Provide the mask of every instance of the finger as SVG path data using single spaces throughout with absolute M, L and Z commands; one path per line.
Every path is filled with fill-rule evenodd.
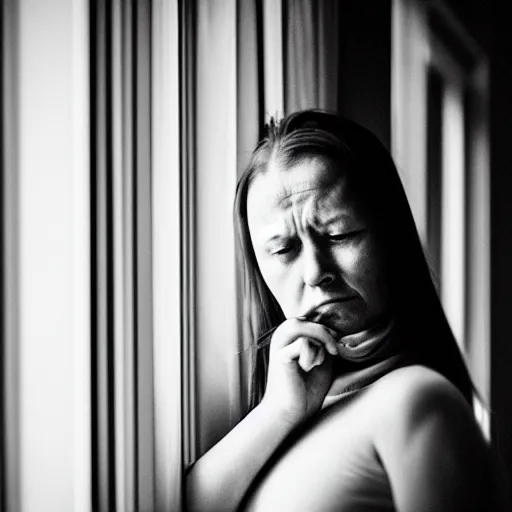
M 318 335 L 320 339 L 310 336 L 309 338 L 311 343 L 318 343 L 319 346 L 324 348 L 328 352 L 332 355 L 337 356 L 338 354 L 338 348 L 337 346 L 338 342 L 339 334 L 335 331 L 322 324 L 311 322 L 306 320 L 301 322 L 305 323 L 314 330 L 318 330 Z
M 288 364 L 297 364 L 305 371 L 309 371 L 316 357 L 317 348 L 305 337 L 301 337 L 285 347 L 283 347 L 280 351 L 276 353 L 282 361 Z
M 278 350 L 290 344 L 302 336 L 319 343 L 325 346 L 328 352 L 332 355 L 338 355 L 337 343 L 337 339 L 328 328 L 321 324 L 316 323 L 294 318 L 291 318 L 282 323 L 276 330 L 273 335 L 270 348 L 271 351 Z
M 326 328 L 336 342 L 337 342 L 342 335 L 340 332 L 328 327 L 326 327 Z
M 302 349 L 298 359 L 298 364 L 303 370 L 307 372 L 314 367 L 314 363 L 317 357 L 318 352 L 320 347 L 305 338 L 305 342 L 303 345 L 304 348 Z
M 337 330 L 329 327 L 321 322 L 318 322 L 309 317 L 305 316 L 299 316 L 301 317 L 296 317 L 298 320 L 311 322 L 314 323 L 324 326 L 326 329 L 332 336 L 336 342 L 341 337 L 341 333 Z

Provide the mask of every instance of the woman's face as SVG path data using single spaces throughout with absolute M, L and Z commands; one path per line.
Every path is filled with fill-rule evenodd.
M 351 192 L 347 178 L 336 169 L 333 162 L 327 159 L 310 157 L 289 168 L 284 168 L 272 161 L 266 172 L 256 176 L 250 186 L 247 203 L 249 229 L 254 250 L 261 274 L 287 318 L 301 316 L 316 306 L 318 313 L 315 319 L 345 335 L 372 327 L 386 313 L 389 306 L 389 296 L 384 261 L 384 251 L 377 241 L 370 219 Z

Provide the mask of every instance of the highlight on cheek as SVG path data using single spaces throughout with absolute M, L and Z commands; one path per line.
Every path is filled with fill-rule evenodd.
M 362 254 L 360 249 L 352 247 L 353 248 L 342 248 L 338 249 L 337 254 L 339 261 L 343 264 L 344 268 L 350 269 L 354 268 L 359 265 L 360 265 L 363 254 Z

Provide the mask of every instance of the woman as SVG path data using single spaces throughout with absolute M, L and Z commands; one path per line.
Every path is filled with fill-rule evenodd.
M 374 136 L 359 125 L 326 112 L 311 110 L 293 114 L 278 123 L 270 122 L 265 137 L 256 148 L 238 186 L 234 209 L 244 275 L 246 334 L 255 345 L 252 390 L 252 411 L 227 435 L 198 461 L 187 474 L 187 505 L 190 510 L 368 511 L 373 510 L 428 511 L 505 510 L 505 496 L 493 456 L 474 420 L 471 407 L 474 388 L 435 291 L 403 188 L 390 155 Z

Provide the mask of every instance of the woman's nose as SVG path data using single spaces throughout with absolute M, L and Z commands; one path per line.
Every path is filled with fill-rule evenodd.
M 304 261 L 303 274 L 303 279 L 305 284 L 311 287 L 327 286 L 335 280 L 335 274 L 329 262 L 329 256 L 323 252 L 317 247 L 304 247 L 303 252 Z

